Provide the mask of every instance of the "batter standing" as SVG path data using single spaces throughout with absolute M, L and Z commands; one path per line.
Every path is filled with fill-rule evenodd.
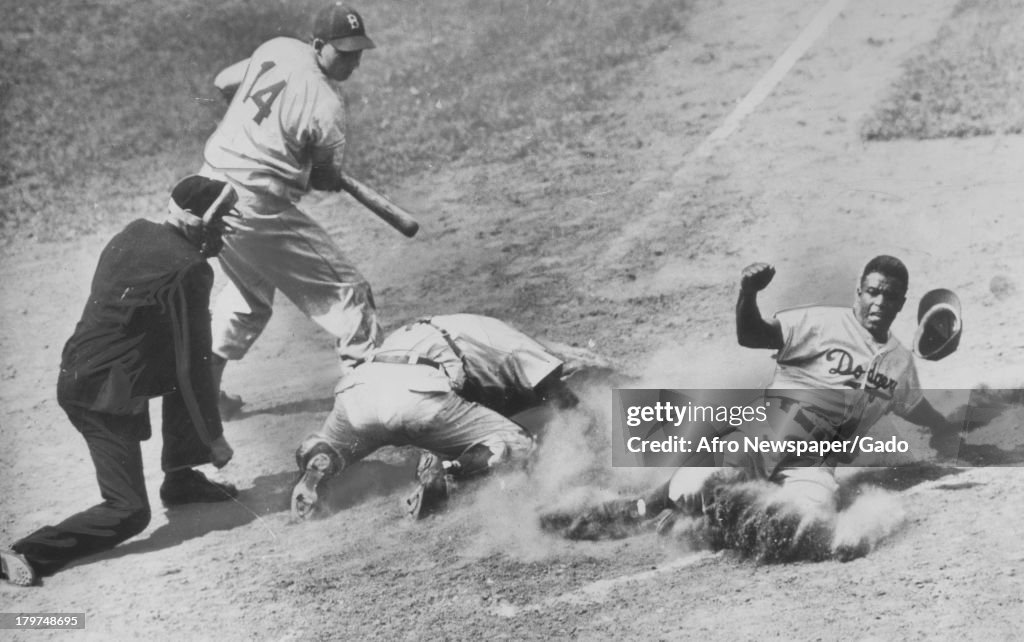
M 303 312 L 337 339 L 337 351 L 344 367 L 364 357 L 378 343 L 380 331 L 370 285 L 323 228 L 295 205 L 308 190 L 339 191 L 346 143 L 347 108 L 336 82 L 347 80 L 359 65 L 363 50 L 376 46 L 367 36 L 360 14 L 337 1 L 321 9 L 315 19 L 311 43 L 283 37 L 264 42 L 250 57 L 221 71 L 214 83 L 230 103 L 223 119 L 206 144 L 201 174 L 229 182 L 238 193 L 241 216 L 219 259 L 230 281 L 218 297 L 213 310 L 214 374 L 218 387 L 227 361 L 243 358 L 271 318 L 275 291 L 280 290 Z M 229 414 L 240 408 L 241 399 L 220 393 L 222 413 Z

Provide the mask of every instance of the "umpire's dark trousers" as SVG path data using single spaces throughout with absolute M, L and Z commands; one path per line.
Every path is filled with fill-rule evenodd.
M 64 409 L 72 423 L 84 437 L 93 461 L 103 502 L 70 517 L 55 526 L 45 526 L 12 545 L 13 550 L 24 555 L 39 576 L 50 575 L 74 560 L 109 549 L 143 531 L 150 522 L 151 513 L 144 477 L 140 443 L 151 435 L 149 412 L 133 415 L 117 415 L 94 411 L 62 403 Z M 209 461 L 209 448 L 199 441 L 179 394 L 173 393 L 164 398 L 162 465 L 165 471 L 186 466 L 198 465 Z

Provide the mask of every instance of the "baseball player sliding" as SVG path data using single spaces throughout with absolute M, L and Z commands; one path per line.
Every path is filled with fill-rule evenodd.
M 771 411 L 768 416 L 773 439 L 819 441 L 853 440 L 890 412 L 933 431 L 933 445 L 958 436 L 958 427 L 936 411 L 922 394 L 912 354 L 889 331 L 904 304 L 909 282 L 908 270 L 898 258 L 882 255 L 871 259 L 863 269 L 852 307 L 810 306 L 781 311 L 771 318 L 762 317 L 757 304 L 757 293 L 767 287 L 775 275 L 774 267 L 758 262 L 743 269 L 736 309 L 736 327 L 739 344 L 748 348 L 776 350 L 777 369 L 765 393 Z M 681 467 L 666 484 L 640 498 L 615 500 L 587 510 L 571 519 L 563 534 L 569 537 L 591 536 L 603 526 L 635 523 L 662 513 L 665 519 L 678 512 L 698 516 L 709 514 L 718 486 L 759 478 L 782 485 L 803 509 L 827 514 L 835 509 L 838 486 L 834 478 L 835 458 L 806 454 L 745 452 L 741 447 L 735 454 L 726 450 L 720 467 Z M 542 517 L 542 526 L 559 530 L 567 521 L 564 515 L 550 514 Z M 741 442 L 746 427 L 725 436 Z
M 578 401 L 562 380 L 565 363 L 545 346 L 498 319 L 472 314 L 453 314 L 422 319 L 393 331 L 376 351 L 342 377 L 336 389 L 335 405 L 320 430 L 306 438 L 295 453 L 301 476 L 292 493 L 292 513 L 297 520 L 313 516 L 323 505 L 323 481 L 385 445 L 412 445 L 424 449 L 417 468 L 418 487 L 405 503 L 410 517 L 420 518 L 443 506 L 453 483 L 486 473 L 500 466 L 524 462 L 534 448 L 534 437 L 508 417 L 548 401 L 563 408 L 575 405 Z
M 213 308 L 214 370 L 218 388 L 227 360 L 241 360 L 269 322 L 276 290 L 280 290 L 303 312 L 337 339 L 337 349 L 343 367 L 365 357 L 378 342 L 380 330 L 370 285 L 321 226 L 295 205 L 309 189 L 335 191 L 342 189 L 347 119 L 345 101 L 336 83 L 347 80 L 360 64 L 362 51 L 374 47 L 359 13 L 339 2 L 331 2 L 316 15 L 310 43 L 284 37 L 275 38 L 258 47 L 249 58 L 229 66 L 218 74 L 214 84 L 230 102 L 222 121 L 206 143 L 201 174 L 231 183 L 239 195 L 238 209 L 242 216 L 219 259 L 229 282 L 218 297 Z M 241 398 L 220 393 L 222 415 L 228 417 L 241 407 Z

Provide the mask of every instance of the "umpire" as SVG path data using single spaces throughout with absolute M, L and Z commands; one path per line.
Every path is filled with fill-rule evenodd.
M 168 219 L 162 224 L 141 219 L 133 222 L 111 240 L 101 254 L 83 314 L 64 349 L 57 389 L 57 400 L 76 429 L 83 435 L 92 457 L 103 502 L 70 517 L 55 526 L 45 526 L 15 543 L 10 551 L 0 551 L 0 571 L 10 583 L 26 586 L 79 558 L 113 547 L 147 528 L 151 515 L 144 478 L 140 442 L 152 436 L 147 400 L 162 396 L 162 467 L 166 475 L 159 492 L 164 505 L 228 500 L 238 494 L 234 486 L 213 482 L 191 467 L 208 463 L 222 468 L 234 454 L 224 438 L 210 363 L 211 345 L 209 302 L 214 274 L 206 259 L 219 253 L 226 228 L 224 217 L 232 212 L 237 197 L 226 183 L 192 175 L 174 186 Z

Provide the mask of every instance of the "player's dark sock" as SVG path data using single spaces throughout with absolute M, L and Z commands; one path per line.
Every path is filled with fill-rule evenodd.
M 445 471 L 457 479 L 463 479 L 486 473 L 490 467 L 488 462 L 495 454 L 486 446 L 478 444 L 471 447 L 451 463 L 451 466 Z

